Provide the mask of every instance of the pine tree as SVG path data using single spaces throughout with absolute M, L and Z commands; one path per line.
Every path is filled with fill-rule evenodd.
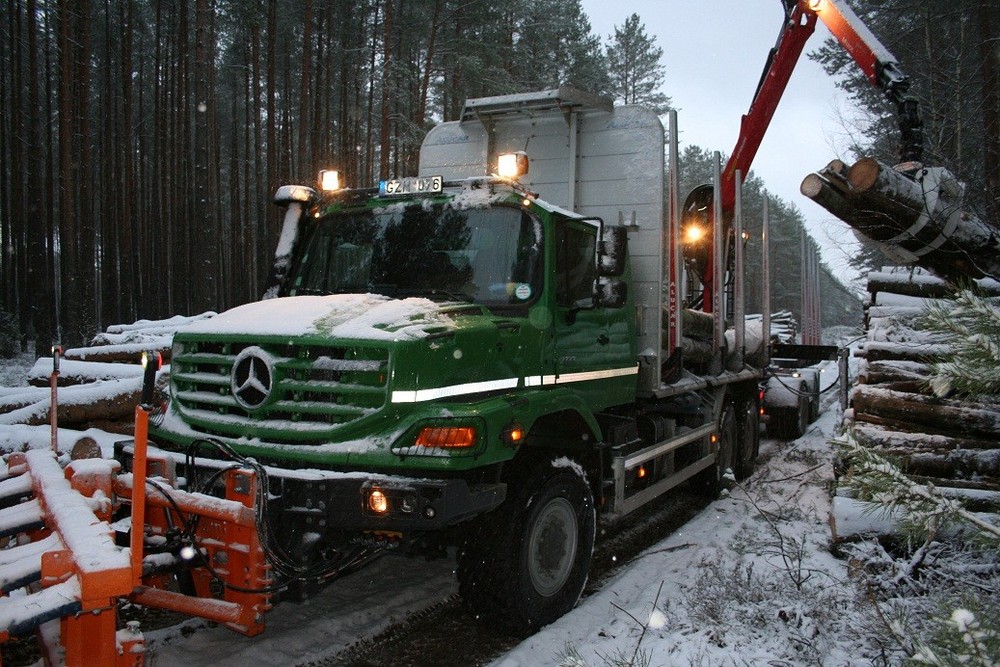
M 933 366 L 932 388 L 939 397 L 953 392 L 1000 394 L 1000 299 L 980 296 L 973 289 L 960 290 L 954 302 L 932 306 L 924 320 L 927 328 L 944 336 L 951 345 L 952 352 L 947 359 L 936 362 Z
M 650 107 L 660 113 L 667 111 L 670 105 L 670 99 L 660 91 L 665 79 L 664 67 L 661 63 L 663 49 L 655 45 L 655 38 L 646 34 L 645 27 L 637 14 L 632 14 L 621 28 L 615 25 L 615 34 L 607 45 L 607 54 L 608 66 L 612 79 L 612 88 L 615 98 L 626 104 L 642 104 Z

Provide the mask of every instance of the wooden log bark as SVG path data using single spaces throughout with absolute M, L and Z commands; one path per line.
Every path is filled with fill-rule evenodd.
M 117 421 L 130 419 L 141 397 L 141 379 L 135 380 L 122 380 L 108 383 L 98 391 L 93 391 L 93 385 L 66 388 L 58 394 L 57 417 L 60 425 L 71 426 L 82 424 L 97 420 L 106 420 Z M 12 424 L 41 425 L 49 423 L 51 406 L 47 396 L 31 405 L 0 415 L 0 424 Z
M 996 450 L 1000 445 L 996 440 L 971 438 L 945 434 L 933 434 L 913 429 L 912 424 L 897 422 L 893 424 L 875 424 L 856 419 L 850 431 L 860 444 L 880 450 L 902 452 L 918 452 L 923 451 L 945 453 L 956 450 L 968 450 L 975 451 Z M 892 428 L 897 425 L 902 428 Z
M 875 384 L 905 381 L 914 382 L 927 382 L 931 374 L 931 370 L 928 364 L 916 361 L 903 361 L 885 360 L 883 361 L 869 361 L 865 368 L 859 371 L 858 381 L 863 384 Z
M 873 341 L 864 344 L 859 351 L 859 356 L 866 358 L 869 362 L 884 361 L 904 361 L 926 363 L 931 363 L 940 359 L 950 351 L 950 346 L 943 344 L 904 344 L 896 342 L 882 342 Z
M 1000 413 L 995 406 L 892 391 L 868 385 L 858 385 L 851 396 L 856 420 L 861 413 L 903 422 L 910 422 L 929 433 L 942 433 L 959 434 L 973 438 L 1000 438 Z

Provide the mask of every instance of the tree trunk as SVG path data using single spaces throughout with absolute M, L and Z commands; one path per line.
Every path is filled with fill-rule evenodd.
M 389 178 L 390 156 L 391 151 L 390 140 L 390 95 L 395 93 L 394 58 L 393 50 L 394 10 L 394 0 L 383 0 L 384 9 L 382 53 L 383 76 L 381 78 L 381 94 L 379 124 L 380 129 L 379 140 L 379 179 L 383 180 Z
M 995 11 L 987 1 L 978 3 L 977 17 L 979 26 L 979 52 L 982 65 L 982 116 L 984 147 L 983 153 L 987 210 L 987 219 L 1000 222 L 1000 69 L 997 65 L 997 49 L 1000 42 L 999 27 L 991 19 L 991 12 Z

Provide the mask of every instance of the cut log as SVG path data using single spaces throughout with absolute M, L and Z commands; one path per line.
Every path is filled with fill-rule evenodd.
M 141 397 L 141 378 L 133 380 L 122 380 L 92 385 L 69 387 L 59 392 L 57 415 L 60 425 L 69 426 L 83 424 L 96 420 L 108 420 L 117 421 L 130 419 Z M 48 396 L 45 398 L 25 407 L 0 415 L 0 424 L 15 424 L 40 425 L 49 423 L 51 406 Z
M 143 373 L 142 367 L 138 364 L 113 363 L 78 361 L 66 359 L 60 365 L 60 373 L 58 379 L 58 386 L 62 387 L 67 386 L 92 383 L 98 381 L 141 377 Z M 37 387 L 49 385 L 53 363 L 51 357 L 40 357 L 28 373 L 28 383 Z
M 169 363 L 171 350 L 169 340 L 166 340 L 166 344 L 161 346 L 145 345 L 105 345 L 67 349 L 64 354 L 64 358 L 69 360 L 110 363 L 133 364 L 140 364 L 143 352 L 159 352 L 165 364 Z
M 834 542 L 839 543 L 869 537 L 897 537 L 903 535 L 904 517 L 901 512 L 895 511 L 886 512 L 872 511 L 872 504 L 855 499 L 841 496 L 834 496 L 829 520 Z M 998 526 L 1000 516 L 990 512 L 974 512 L 975 517 Z M 954 533 L 956 529 L 952 528 L 950 532 Z
M 994 450 L 1000 447 L 1000 443 L 995 440 L 968 438 L 944 434 L 932 434 L 912 430 L 912 425 L 905 423 L 901 426 L 911 426 L 911 430 L 899 430 L 883 424 L 874 424 L 857 420 L 851 431 L 857 441 L 864 446 L 886 451 L 901 453 L 925 451 L 944 453 L 955 450 Z
M 884 361 L 907 361 L 925 363 L 930 363 L 938 360 L 950 352 L 951 346 L 943 344 L 907 344 L 895 342 L 882 342 L 874 341 L 863 344 L 859 351 L 859 356 L 866 358 L 869 362 Z
M 831 180 L 816 173 L 807 175 L 800 185 L 800 192 L 814 201 L 841 220 L 852 218 L 855 214 L 855 207 L 845 196 L 845 192 L 841 189 L 837 188 Z
M 892 391 L 868 385 L 858 385 L 851 396 L 856 420 L 862 414 L 877 416 L 921 426 L 927 433 L 959 433 L 974 438 L 991 438 L 1000 437 L 1000 413 L 995 406 Z
M 899 459 L 902 471 L 907 474 L 936 479 L 946 478 L 950 481 L 978 476 L 996 478 L 1000 470 L 1000 450 L 993 449 L 984 451 L 956 450 L 943 454 L 928 452 L 916 452 L 903 456 Z M 938 485 L 945 484 L 939 480 Z
M 0 397 L 0 414 L 12 412 L 26 407 L 43 400 L 47 400 L 50 395 L 49 389 L 31 388 L 27 388 L 21 387 L 21 391 Z
M 810 174 L 803 182 L 802 191 L 862 234 L 885 245 L 890 253 L 909 263 L 917 263 L 949 281 L 1000 275 L 1000 238 L 991 227 L 972 215 L 960 210 L 964 187 L 947 170 L 936 168 L 922 169 L 912 175 L 902 173 L 871 158 L 862 158 L 847 171 L 848 188 L 840 189 L 838 169 L 822 170 L 820 174 Z
M 931 375 L 931 369 L 928 364 L 915 361 L 886 361 L 869 361 L 863 371 L 859 371 L 858 381 L 863 384 L 874 384 L 904 381 L 917 382 L 927 382 Z

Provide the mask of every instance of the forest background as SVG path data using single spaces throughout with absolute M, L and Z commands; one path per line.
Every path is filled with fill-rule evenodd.
M 669 71 L 661 61 L 662 52 L 637 15 L 625 17 L 612 35 L 596 36 L 577 0 L 237 0 L 1 0 L 0 25 L 0 316 L 24 347 L 34 340 L 39 354 L 46 354 L 52 341 L 78 346 L 108 324 L 225 309 L 261 296 L 280 227 L 280 212 L 270 201 L 279 184 L 313 182 L 320 168 L 338 168 L 347 184 L 365 188 L 386 177 L 415 173 L 420 141 L 433 124 L 457 118 L 467 98 L 570 85 L 665 111 L 669 106 Z M 948 165 L 970 183 L 969 205 L 996 220 L 1000 132 L 997 125 L 998 9 L 993 3 L 952 0 L 865 2 L 851 4 L 907 65 L 924 108 L 929 163 Z M 865 113 L 853 149 L 893 161 L 893 112 L 852 70 L 837 46 L 827 44 L 816 54 Z M 799 312 L 801 213 L 771 195 L 772 309 Z M 858 298 L 823 269 L 823 325 L 859 322 Z M 687 145 L 680 162 L 682 193 L 709 179 L 712 152 L 727 147 Z M 759 230 L 765 185 L 751 174 L 743 193 L 752 239 Z M 752 268 L 748 290 L 751 312 L 760 308 L 760 270 Z M 884 260 L 868 254 L 858 260 L 876 265 Z M 747 256 L 761 255 L 753 240 Z

